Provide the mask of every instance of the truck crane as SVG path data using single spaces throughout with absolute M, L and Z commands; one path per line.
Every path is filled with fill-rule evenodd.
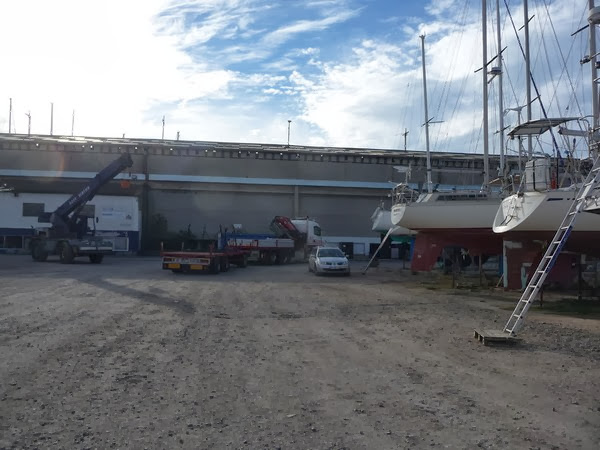
M 58 255 L 61 263 L 71 264 L 76 256 L 88 256 L 91 263 L 98 264 L 102 262 L 104 255 L 112 253 L 113 248 L 111 243 L 95 235 L 95 228 L 92 232 L 88 227 L 88 216 L 83 213 L 84 206 L 96 195 L 100 188 L 110 181 L 126 168 L 131 167 L 133 163 L 130 153 L 124 153 L 98 173 L 82 190 L 73 195 L 53 212 L 45 212 L 37 218 L 39 223 L 51 223 L 51 227 L 43 231 L 39 229 L 31 242 L 31 253 L 34 260 L 41 262 L 46 260 L 49 255 Z

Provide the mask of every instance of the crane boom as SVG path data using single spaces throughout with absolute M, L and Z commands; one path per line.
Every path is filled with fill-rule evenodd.
M 133 162 L 129 153 L 124 153 L 102 170 L 80 191 L 73 195 L 52 213 L 45 213 L 37 219 L 41 222 L 51 222 L 54 235 L 64 235 L 78 231 L 76 224 L 78 220 L 78 214 L 86 203 L 92 199 L 102 187 L 120 173 L 124 169 L 132 166 Z

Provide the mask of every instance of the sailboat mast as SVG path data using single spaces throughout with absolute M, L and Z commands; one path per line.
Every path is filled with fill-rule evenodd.
M 483 186 L 487 189 L 489 182 L 489 159 L 488 136 L 489 132 L 488 127 L 488 101 L 487 78 L 488 74 L 486 68 L 488 63 L 487 58 L 487 9 L 486 0 L 482 0 L 482 31 L 483 61 L 482 68 L 483 66 L 482 74 L 483 96 L 483 134 L 484 156 L 484 174 Z
M 595 137 L 598 130 L 599 122 L 599 104 L 597 80 L 598 76 L 598 71 L 596 65 L 597 58 L 596 41 L 596 27 L 599 11 L 595 11 L 595 4 L 594 0 L 588 0 L 589 8 L 589 15 L 588 19 L 589 23 L 589 37 L 590 41 L 589 43 L 590 49 L 592 85 L 592 113 L 593 117 L 592 134 L 590 140 L 590 148 L 595 148 L 594 144 L 596 140 Z
M 432 170 L 431 165 L 430 151 L 429 132 L 429 119 L 428 112 L 427 89 L 426 75 L 425 54 L 425 49 L 424 44 L 425 36 L 424 34 L 420 36 L 421 40 L 422 60 L 423 85 L 424 93 L 424 101 L 425 123 L 426 150 L 427 190 L 428 194 L 433 192 L 432 185 L 432 179 L 431 174 Z
M 529 28 L 528 5 L 528 0 L 524 0 L 524 23 L 525 45 L 525 59 L 526 81 L 526 98 L 527 120 L 528 123 L 532 120 L 531 99 L 531 82 L 530 61 L 529 38 Z M 531 159 L 533 155 L 531 134 L 528 138 L 528 159 Z
M 500 7 L 499 0 L 496 0 L 497 37 L 498 52 L 498 86 L 499 108 L 499 142 L 500 146 L 499 149 L 500 161 L 499 165 L 500 171 L 500 176 L 504 178 L 504 167 L 505 163 L 504 150 L 504 123 L 503 116 L 504 118 L 503 95 L 502 53 L 501 38 L 500 15 Z

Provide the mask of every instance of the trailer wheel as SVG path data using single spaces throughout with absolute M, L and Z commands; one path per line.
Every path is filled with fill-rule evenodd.
M 220 263 L 219 258 L 215 257 L 211 260 L 210 267 L 210 273 L 215 274 L 219 274 L 220 270 Z
M 96 264 L 98 264 L 102 263 L 104 255 L 100 254 L 93 254 L 88 256 L 91 263 Z
M 279 252 L 275 253 L 275 264 L 280 265 L 284 263 L 286 257 L 283 253 Z
M 63 264 L 69 264 L 73 263 L 74 258 L 74 254 L 73 249 L 69 243 L 67 242 L 63 242 L 60 247 L 60 251 L 59 255 L 60 261 Z
M 224 256 L 226 257 L 222 257 L 220 263 L 220 271 L 222 272 L 226 272 L 229 270 L 230 266 L 229 260 L 228 257 Z
M 248 265 L 248 255 L 246 254 L 244 254 L 242 258 L 241 265 L 242 268 L 246 268 Z
M 292 252 L 288 252 L 285 256 L 284 263 L 287 264 L 291 263 L 293 258 L 294 253 Z
M 32 257 L 35 261 L 42 262 L 46 261 L 48 256 L 48 252 L 45 249 L 43 243 L 33 243 L 32 246 Z

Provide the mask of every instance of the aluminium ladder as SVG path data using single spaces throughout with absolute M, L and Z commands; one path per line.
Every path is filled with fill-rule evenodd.
M 600 156 L 598 156 L 576 196 L 576 197 L 546 251 L 503 330 L 503 332 L 513 337 L 521 329 L 525 317 L 531 305 L 535 300 L 547 276 L 554 265 L 559 254 L 567 240 L 573 228 L 577 216 L 584 208 L 587 200 L 593 190 L 600 186 Z

